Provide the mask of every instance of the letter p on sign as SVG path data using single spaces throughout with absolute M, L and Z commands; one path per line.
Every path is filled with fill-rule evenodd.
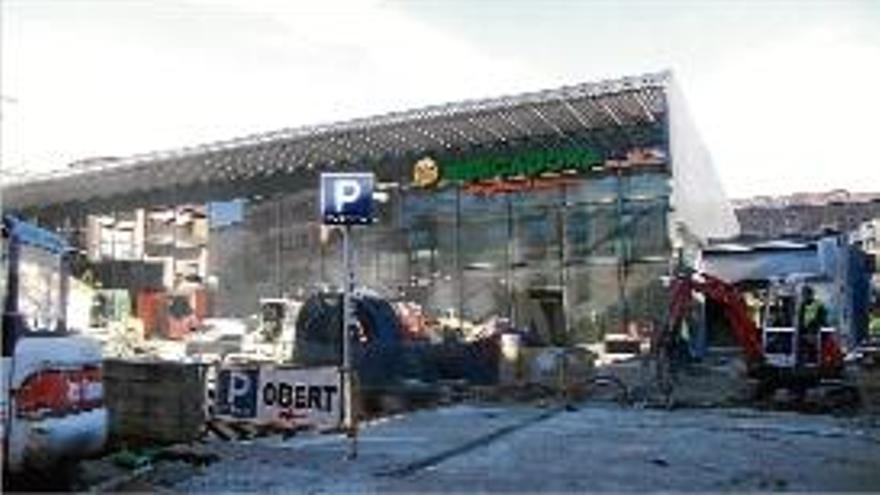
M 325 224 L 363 224 L 372 223 L 373 217 L 373 199 L 374 175 L 370 173 L 323 173 L 321 177 L 321 216 Z
M 341 179 L 334 181 L 334 189 L 335 214 L 342 214 L 345 206 L 356 202 L 359 198 L 361 189 L 360 183 L 356 180 L 350 179 Z
M 227 399 L 229 404 L 233 404 L 237 401 L 241 400 L 242 397 L 246 397 L 256 385 L 251 383 L 250 377 L 245 373 L 235 371 L 230 372 L 230 379 Z

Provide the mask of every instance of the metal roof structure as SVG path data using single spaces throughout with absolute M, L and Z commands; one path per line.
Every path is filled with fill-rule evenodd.
M 671 80 L 671 72 L 656 73 L 497 98 L 441 105 L 330 124 L 288 129 L 182 149 L 141 154 L 125 158 L 105 158 L 81 161 L 66 169 L 39 176 L 33 176 L 5 185 L 3 193 L 4 207 L 11 210 L 33 211 L 81 206 L 92 203 L 112 204 L 117 207 L 142 205 L 147 201 L 168 200 L 169 195 L 219 199 L 252 194 L 261 187 L 294 176 L 328 170 L 343 170 L 428 154 L 439 156 L 539 143 L 575 143 L 639 145 L 638 129 L 663 122 L 667 109 L 666 89 Z
M 766 241 L 754 243 L 723 243 L 711 245 L 703 249 L 704 253 L 721 256 L 729 254 L 734 255 L 749 253 L 771 252 L 778 251 L 791 251 L 815 249 L 817 243 L 815 240 L 801 242 L 783 239 Z
M 774 279 L 787 279 L 794 278 L 799 274 L 804 277 L 819 278 L 830 276 L 827 267 L 835 265 L 824 258 L 830 255 L 827 249 L 823 249 L 819 246 L 824 243 L 826 247 L 835 245 L 833 239 L 829 239 L 805 242 L 797 242 L 786 240 L 779 240 L 750 244 L 738 244 L 734 243 L 715 245 L 703 250 L 700 269 L 733 283 L 739 283 L 747 281 L 768 281 Z

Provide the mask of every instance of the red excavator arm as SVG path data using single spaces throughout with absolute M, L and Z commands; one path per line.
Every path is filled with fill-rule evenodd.
M 678 328 L 692 306 L 694 293 L 701 293 L 718 304 L 723 310 L 730 324 L 737 342 L 743 350 L 747 362 L 750 366 L 762 363 L 764 359 L 762 344 L 761 333 L 754 321 L 750 318 L 748 308 L 739 292 L 731 284 L 710 275 L 684 272 L 673 277 L 670 288 L 672 297 L 669 316 L 669 329 L 673 330 Z

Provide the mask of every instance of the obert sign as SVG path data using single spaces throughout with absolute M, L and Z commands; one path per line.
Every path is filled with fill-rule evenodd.
M 364 224 L 373 223 L 373 205 L 374 173 L 321 173 L 321 212 L 323 223 L 338 225 Z
M 257 367 L 234 367 L 221 369 L 218 375 L 215 409 L 216 418 L 292 427 L 306 425 L 322 428 L 335 428 L 340 424 L 342 407 L 340 377 L 338 367 L 288 368 L 264 365 Z

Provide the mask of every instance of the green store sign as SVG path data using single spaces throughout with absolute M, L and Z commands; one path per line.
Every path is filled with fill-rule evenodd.
M 488 155 L 445 160 L 442 166 L 442 178 L 445 180 L 467 182 L 517 176 L 535 177 L 543 173 L 571 170 L 585 171 L 602 164 L 604 160 L 600 154 L 594 150 L 582 148 L 559 148 L 534 150 L 508 156 L 500 155 Z

